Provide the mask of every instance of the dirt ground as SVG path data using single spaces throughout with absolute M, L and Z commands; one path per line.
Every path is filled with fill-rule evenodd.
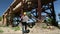
M 33 28 L 32 28 L 29 34 L 60 34 L 60 30 L 56 28 L 54 29 L 43 29 L 39 27 L 35 27 Z
M 27 34 L 60 34 L 60 29 L 59 29 L 55 27 L 53 28 L 55 29 L 44 29 L 40 27 L 40 25 L 37 26 L 37 23 L 33 28 L 29 28 L 30 30 L 31 31 Z M 0 27 L 0 30 L 2 30 L 5 32 L 1 33 L 0 34 L 22 34 L 22 27 L 20 30 L 16 31 L 15 31 L 10 27 Z

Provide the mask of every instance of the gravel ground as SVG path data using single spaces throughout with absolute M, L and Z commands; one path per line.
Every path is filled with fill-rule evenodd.
M 58 28 L 54 27 L 54 29 L 44 29 L 40 27 L 40 25 L 37 26 L 37 23 L 33 28 L 29 28 L 30 30 L 31 31 L 27 34 L 60 34 L 60 30 Z M 5 32 L 1 33 L 0 34 L 22 34 L 22 30 L 15 31 L 10 28 L 12 27 L 0 27 L 0 30 L 2 30 Z
M 53 29 L 45 29 L 41 28 L 41 23 L 40 25 L 38 24 L 36 25 L 31 29 L 29 30 L 31 30 L 29 34 L 60 34 L 60 29 L 56 28 L 58 27 L 53 27 Z M 38 25 L 38 26 L 37 27 L 37 25 Z

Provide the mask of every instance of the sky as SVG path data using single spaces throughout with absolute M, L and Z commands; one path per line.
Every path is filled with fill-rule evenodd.
M 54 2 L 54 6 L 56 15 L 57 22 L 59 20 L 58 13 L 60 13 L 60 0 L 58 0 Z
M 2 15 L 5 11 L 10 5 L 13 1 L 14 0 L 0 0 L 0 16 L 2 16 Z
M 14 0 L 0 0 L 0 16 L 2 16 L 2 15 L 5 11 L 10 5 L 13 1 Z M 56 15 L 56 19 L 59 20 L 58 15 L 59 12 L 60 14 L 60 0 L 58 0 L 54 2 L 54 6 Z

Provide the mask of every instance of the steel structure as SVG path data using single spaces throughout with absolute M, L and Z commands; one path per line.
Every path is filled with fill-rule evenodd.
M 13 16 L 15 13 L 22 14 L 23 14 L 24 11 L 31 11 L 32 9 L 36 9 L 36 12 L 39 14 L 37 15 L 40 20 L 41 18 L 41 13 L 43 12 L 49 14 L 51 18 L 53 18 L 52 24 L 55 25 L 56 25 L 56 17 L 54 7 L 54 2 L 57 0 L 14 0 L 14 1 L 8 8 L 3 15 L 3 22 L 6 26 L 6 23 L 10 22 L 9 23 L 11 24 L 13 20 L 12 21 Z M 48 11 L 45 11 L 49 9 L 50 10 L 50 14 Z M 8 19 L 9 17 L 9 21 Z

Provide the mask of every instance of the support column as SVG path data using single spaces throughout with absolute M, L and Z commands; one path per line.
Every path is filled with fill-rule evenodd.
M 57 26 L 58 23 L 56 23 L 56 17 L 55 13 L 54 6 L 53 2 L 51 2 L 51 6 L 50 11 L 51 9 L 51 15 L 53 19 L 52 21 L 52 25 Z
M 3 16 L 2 21 L 3 19 L 2 24 L 4 24 L 4 15 L 3 14 L 2 18 Z
M 7 13 L 5 13 L 4 16 L 4 20 L 3 25 L 6 26 L 7 20 L 6 16 L 7 18 Z
M 41 15 L 42 9 L 41 10 L 42 3 L 41 5 L 41 0 L 38 0 L 38 9 L 37 7 L 38 18 L 41 19 Z
M 6 20 L 7 18 L 6 25 L 9 26 L 9 10 L 7 13 Z
M 12 25 L 13 19 L 12 20 L 13 16 L 13 8 L 14 7 L 10 6 L 9 16 L 10 18 L 9 23 L 10 21 L 10 25 Z
M 52 10 L 53 22 L 52 24 L 56 26 L 57 26 L 58 23 L 56 23 L 56 17 L 54 9 L 54 5 L 52 1 Z

